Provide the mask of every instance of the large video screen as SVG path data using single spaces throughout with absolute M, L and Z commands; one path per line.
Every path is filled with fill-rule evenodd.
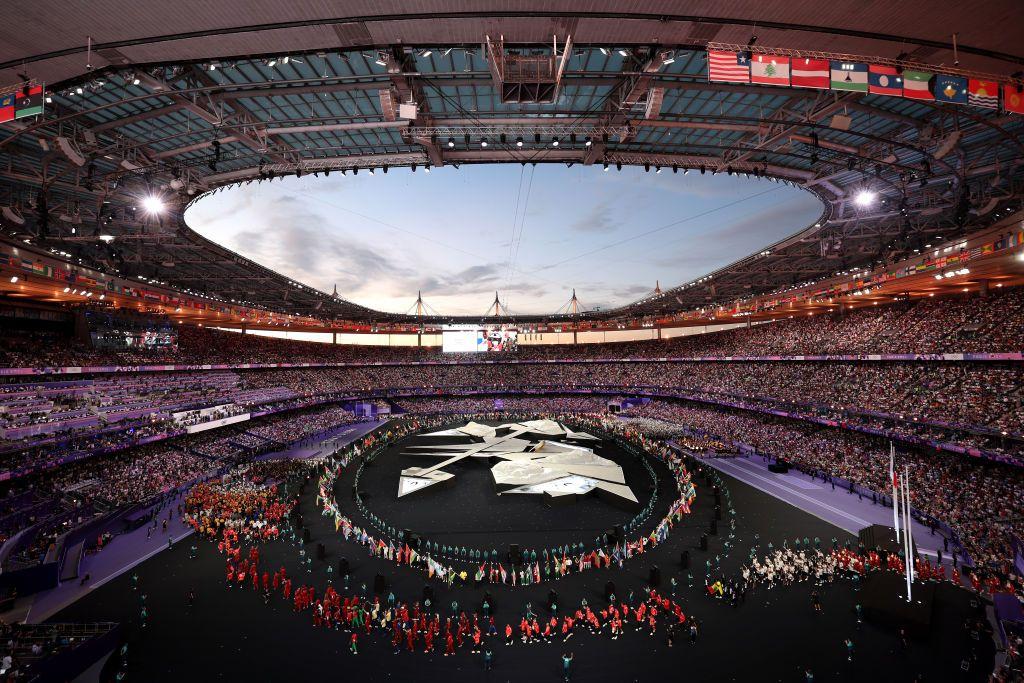
M 518 331 L 513 329 L 491 329 L 457 328 L 442 330 L 442 351 L 446 353 L 508 352 L 517 350 L 518 342 Z
M 477 347 L 478 331 L 471 329 L 460 329 L 456 330 L 442 330 L 442 349 L 444 353 L 472 353 L 478 351 Z
M 477 350 L 492 352 L 498 352 L 515 351 L 517 348 L 517 330 L 505 329 L 492 329 L 488 330 L 482 330 L 480 335 L 481 339 L 478 343 L 478 347 L 483 346 Z

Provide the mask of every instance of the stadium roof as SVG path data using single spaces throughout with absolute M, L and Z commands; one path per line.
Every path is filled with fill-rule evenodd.
M 927 243 L 983 228 L 1021 207 L 1024 117 L 992 109 L 853 92 L 708 82 L 707 47 L 810 56 L 844 55 L 896 66 L 942 65 L 936 69 L 1018 79 L 1024 52 L 1017 37 L 1019 3 L 901 3 L 895 11 L 869 13 L 862 2 L 833 2 L 807 10 L 787 1 L 687 3 L 691 15 L 678 14 L 677 3 L 567 2 L 464 2 L 376 3 L 371 15 L 324 13 L 324 3 L 218 2 L 135 3 L 118 0 L 80 5 L 40 0 L 28 7 L 0 6 L 9 37 L 0 42 L 0 82 L 17 87 L 27 78 L 48 87 L 45 116 L 9 122 L 0 142 L 0 200 L 7 229 L 107 269 L 281 311 L 355 319 L 398 320 L 403 316 L 379 313 L 298 284 L 198 236 L 180 218 L 185 205 L 206 193 L 239 182 L 268 182 L 284 174 L 348 172 L 371 168 L 460 166 L 497 162 L 659 166 L 679 172 L 737 173 L 794 183 L 822 199 L 822 217 L 776 245 L 751 245 L 751 256 L 700 279 L 622 308 L 601 312 L 600 317 L 652 315 L 730 301 L 909 255 Z M 146 215 L 140 201 L 151 194 L 162 195 L 170 204 L 166 214 Z M 853 200 L 864 190 L 879 200 L 863 207 Z

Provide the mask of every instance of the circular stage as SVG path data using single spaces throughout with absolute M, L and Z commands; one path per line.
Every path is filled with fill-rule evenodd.
M 363 465 L 358 487 L 366 509 L 360 513 L 353 497 L 353 473 L 339 478 L 334 492 L 342 513 L 358 516 L 374 515 L 387 526 L 399 531 L 407 529 L 430 541 L 445 545 L 498 552 L 502 558 L 513 543 L 525 549 L 554 548 L 581 543 L 590 549 L 601 535 L 614 530 L 615 526 L 628 527 L 635 518 L 643 518 L 635 532 L 654 526 L 678 495 L 667 467 L 655 458 L 631 454 L 613 439 L 596 433 L 598 439 L 587 445 L 597 456 L 620 466 L 625 484 L 637 499 L 633 503 L 595 491 L 563 502 L 543 494 L 499 492 L 491 470 L 497 458 L 464 458 L 443 467 L 453 479 L 399 498 L 399 483 L 404 469 L 438 463 L 445 457 L 419 455 L 409 452 L 410 447 L 422 446 L 434 440 L 450 444 L 472 444 L 481 440 L 471 438 L 410 436 L 397 442 Z M 503 422 L 489 421 L 480 423 L 497 428 Z

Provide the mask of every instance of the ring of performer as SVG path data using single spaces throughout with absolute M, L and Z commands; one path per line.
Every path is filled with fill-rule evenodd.
M 600 431 L 630 450 L 638 450 L 664 464 L 672 475 L 678 495 L 665 514 L 649 532 L 630 535 L 642 527 L 653 512 L 656 492 L 647 506 L 630 524 L 626 531 L 627 538 L 619 540 L 600 538 L 589 547 L 579 542 L 539 551 L 526 548 L 519 557 L 500 559 L 495 551 L 448 547 L 424 539 L 412 544 L 392 527 L 368 510 L 357 494 L 357 506 L 370 524 L 361 527 L 341 512 L 334 494 L 338 477 L 344 469 L 359 460 L 356 483 L 366 460 L 375 457 L 396 441 L 428 427 L 417 420 L 400 428 L 387 439 L 375 440 L 362 448 L 358 445 L 345 451 L 326 467 L 318 482 L 323 515 L 333 517 L 336 529 L 346 541 L 363 546 L 373 556 L 423 571 L 430 578 L 452 584 L 501 584 L 513 586 L 531 585 L 592 569 L 609 567 L 614 563 L 621 567 L 626 561 L 666 541 L 672 528 L 688 513 L 697 493 L 683 456 L 663 443 L 649 439 L 622 423 L 597 416 L 576 416 L 558 416 L 559 421 L 570 422 L 577 428 Z M 658 476 L 645 458 L 643 463 L 656 483 Z

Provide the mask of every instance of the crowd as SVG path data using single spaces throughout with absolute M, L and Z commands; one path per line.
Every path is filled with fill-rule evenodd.
M 847 310 L 837 303 L 827 304 L 829 312 L 811 316 L 794 316 L 781 311 L 771 322 L 707 334 L 678 337 L 663 341 L 584 344 L 573 346 L 520 344 L 510 355 L 520 359 L 647 357 L 704 357 L 774 355 L 905 353 L 1020 352 L 1024 331 L 1024 292 L 1020 288 L 995 289 L 985 297 L 952 295 L 943 297 L 896 301 L 884 306 Z M 437 348 L 330 345 L 182 326 L 178 330 L 177 347 L 153 349 L 105 350 L 89 349 L 67 337 L 36 332 L 6 335 L 0 342 L 0 367 L 42 367 L 95 365 L 136 365 L 144 363 L 236 363 L 359 362 L 439 360 L 442 352 Z
M 248 541 L 269 540 L 277 538 L 284 520 L 295 504 L 295 500 L 284 500 L 278 489 L 281 482 L 304 477 L 311 465 L 299 460 L 255 462 L 235 469 L 218 479 L 198 484 L 189 491 L 185 503 L 185 521 L 201 536 L 213 540 L 221 538 L 220 550 L 224 551 L 224 545 L 236 543 L 241 539 Z
M 918 510 L 948 524 L 956 533 L 976 563 L 1003 576 L 1010 574 L 1013 556 L 1009 535 L 1022 536 L 1024 471 L 1017 467 L 986 462 L 957 455 L 901 448 L 897 453 L 897 464 L 909 466 L 913 485 L 911 503 Z M 764 455 L 784 458 L 810 473 L 825 477 L 842 478 L 879 493 L 890 489 L 888 477 L 889 443 L 883 439 L 842 430 L 741 411 L 726 411 L 685 403 L 655 401 L 629 410 L 628 414 L 641 415 L 679 424 L 707 435 L 716 435 L 734 447 L 747 446 Z

